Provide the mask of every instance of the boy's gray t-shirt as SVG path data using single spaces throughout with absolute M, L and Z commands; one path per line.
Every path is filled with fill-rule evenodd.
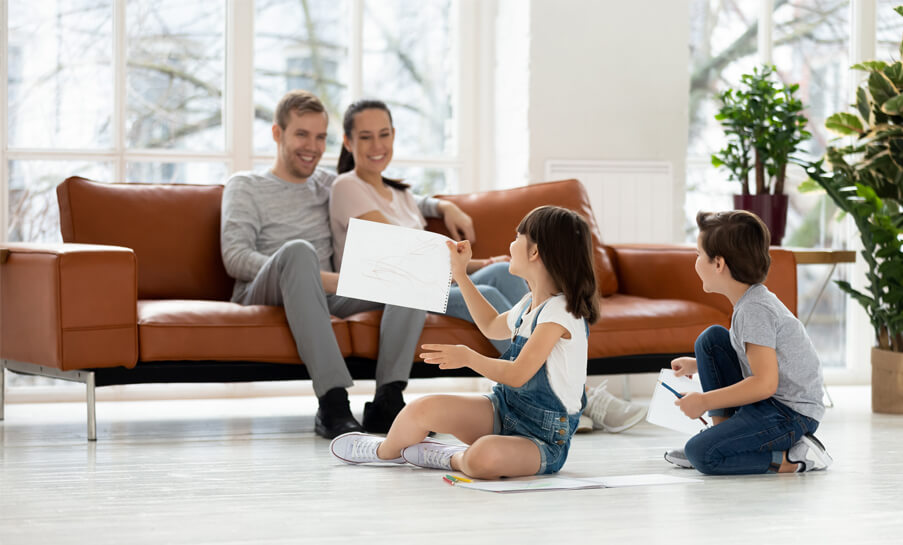
M 746 352 L 746 343 L 774 348 L 777 354 L 779 381 L 774 398 L 799 413 L 820 421 L 826 411 L 822 400 L 823 381 L 821 364 L 814 347 L 803 325 L 776 296 L 761 284 L 753 284 L 735 305 L 731 321 L 730 336 L 732 345 L 738 356 L 743 377 L 750 377 L 752 373 Z

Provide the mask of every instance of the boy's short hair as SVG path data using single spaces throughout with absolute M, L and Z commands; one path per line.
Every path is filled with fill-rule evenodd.
M 309 91 L 297 89 L 287 92 L 280 100 L 274 112 L 274 122 L 283 130 L 287 127 L 290 117 L 292 111 L 299 115 L 307 113 L 322 113 L 326 114 L 328 120 L 328 114 L 325 107 L 318 97 Z
M 720 212 L 698 212 L 696 220 L 700 233 L 700 245 L 709 258 L 713 259 L 720 256 L 724 259 L 734 279 L 745 284 L 754 284 L 764 282 L 769 270 L 771 261 L 769 250 L 770 240 L 770 233 L 766 225 L 756 214 L 743 210 L 732 210 Z

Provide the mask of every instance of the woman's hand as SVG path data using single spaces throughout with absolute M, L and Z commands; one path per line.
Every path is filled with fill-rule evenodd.
M 425 362 L 431 364 L 438 364 L 440 369 L 455 369 L 469 366 L 471 359 L 476 353 L 471 349 L 464 345 L 424 344 L 421 348 L 428 351 L 420 354 Z
M 671 361 L 671 367 L 675 372 L 675 376 L 679 377 L 684 376 L 691 378 L 697 371 L 697 363 L 695 358 L 689 357 L 679 357 Z
M 465 213 L 456 205 L 450 201 L 440 200 L 439 209 L 442 213 L 442 217 L 446 227 L 450 234 L 451 238 L 457 241 L 468 240 L 475 242 L 475 232 L 472 219 L 469 215 Z
M 457 243 L 450 241 L 445 241 L 450 251 L 451 269 L 453 278 L 459 282 L 461 278 L 466 277 L 468 273 L 468 266 L 471 261 L 472 251 L 469 241 L 465 240 Z
M 700 417 L 706 412 L 705 399 L 702 394 L 695 392 L 687 393 L 681 398 L 675 401 L 675 403 L 685 415 L 691 419 L 695 419 Z

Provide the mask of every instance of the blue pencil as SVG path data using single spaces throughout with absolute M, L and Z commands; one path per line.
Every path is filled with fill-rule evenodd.
M 675 395 L 679 399 L 685 396 L 680 393 L 663 381 L 659 381 L 664 387 Z M 707 422 L 704 418 L 700 417 L 698 418 L 705 426 L 709 426 Z

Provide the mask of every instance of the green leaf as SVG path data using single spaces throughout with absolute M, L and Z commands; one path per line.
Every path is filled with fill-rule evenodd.
M 841 135 L 861 134 L 864 132 L 862 122 L 856 115 L 842 112 L 831 115 L 826 121 L 825 125 L 828 129 Z
M 871 108 L 871 104 L 869 103 L 867 93 L 863 87 L 858 87 L 856 95 L 856 105 L 862 119 L 867 122 L 870 118 Z
M 897 61 L 886 68 L 883 72 L 898 90 L 903 86 L 903 63 Z
M 881 71 L 885 69 L 888 65 L 884 61 L 876 60 L 871 60 L 855 64 L 850 67 L 851 69 L 856 70 L 871 72 L 876 71 Z
M 873 72 L 869 75 L 868 82 L 869 91 L 874 101 L 880 105 L 884 103 L 898 94 L 893 82 L 882 72 Z
M 898 95 L 888 100 L 881 105 L 881 110 L 885 113 L 891 115 L 900 115 L 903 110 L 903 95 Z
M 819 191 L 823 191 L 822 187 L 819 183 L 814 180 L 810 178 L 803 181 L 798 185 L 798 191 L 801 193 L 809 193 Z

